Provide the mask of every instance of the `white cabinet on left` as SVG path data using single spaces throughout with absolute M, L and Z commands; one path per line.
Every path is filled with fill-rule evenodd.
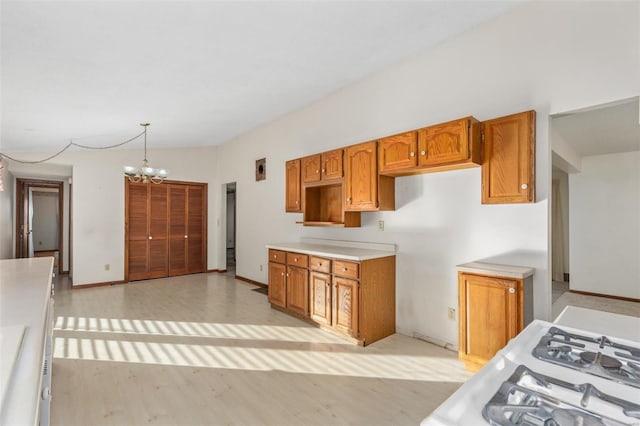
M 5 332 L 8 340 L 11 333 L 15 337 L 17 330 L 23 329 L 21 344 L 14 359 L 5 388 L 3 383 L 3 394 L 0 420 L 0 424 L 41 425 L 48 425 L 51 394 L 51 370 L 53 318 L 52 278 L 54 258 L 39 258 L 0 260 L 0 298 L 2 305 L 0 312 L 0 327 L 4 344 Z M 5 347 L 3 343 L 3 363 Z

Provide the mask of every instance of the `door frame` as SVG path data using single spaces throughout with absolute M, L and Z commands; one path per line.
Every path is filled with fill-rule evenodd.
M 60 181 L 44 179 L 22 178 L 16 178 L 16 245 L 15 258 L 24 258 L 28 257 L 28 232 L 26 228 L 28 224 L 28 214 L 29 208 L 28 193 L 31 188 L 54 188 L 58 189 L 58 210 L 58 240 L 59 264 L 58 268 L 61 273 L 65 272 L 63 259 L 64 247 L 63 222 L 64 202 L 64 182 Z M 26 248 L 26 257 L 24 254 Z

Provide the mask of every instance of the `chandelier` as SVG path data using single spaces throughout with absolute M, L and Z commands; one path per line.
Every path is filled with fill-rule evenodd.
M 144 127 L 144 159 L 140 167 L 124 166 L 124 173 L 131 182 L 141 182 L 146 184 L 151 182 L 155 184 L 160 184 L 167 178 L 168 174 L 167 170 L 163 169 L 157 169 L 149 166 L 147 158 L 147 129 L 150 123 L 141 123 L 140 125 Z

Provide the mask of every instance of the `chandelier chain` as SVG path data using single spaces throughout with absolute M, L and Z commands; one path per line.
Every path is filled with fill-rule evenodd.
M 54 154 L 46 158 L 39 160 L 20 160 L 10 156 L 4 153 L 0 152 L 0 157 L 6 158 L 13 161 L 24 164 L 36 164 L 43 163 L 52 159 L 60 155 L 67 150 L 72 146 L 74 146 L 85 149 L 96 150 L 103 150 L 116 148 L 122 146 L 131 142 L 139 138 L 144 135 L 145 137 L 145 159 L 146 157 L 146 126 L 145 130 L 131 138 L 119 143 L 107 146 L 99 146 L 99 147 L 80 144 L 72 140 L 63 148 Z

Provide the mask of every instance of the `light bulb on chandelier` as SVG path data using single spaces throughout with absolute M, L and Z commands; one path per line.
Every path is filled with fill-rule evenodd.
M 131 182 L 136 182 L 160 184 L 167 178 L 168 174 L 167 170 L 163 169 L 157 169 L 149 166 L 147 158 L 147 129 L 150 123 L 141 123 L 140 125 L 144 127 L 144 158 L 141 167 L 124 166 L 124 173 Z

